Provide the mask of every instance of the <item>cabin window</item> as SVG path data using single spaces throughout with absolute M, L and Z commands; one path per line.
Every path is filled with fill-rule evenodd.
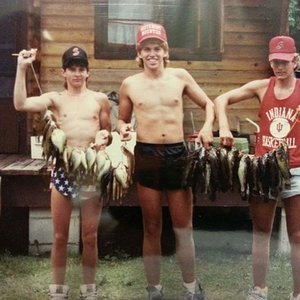
M 167 32 L 171 60 L 220 60 L 222 47 L 221 28 L 223 14 L 222 13 L 223 6 L 221 0 L 123 0 L 94 0 L 95 10 L 95 54 L 97 59 L 132 59 L 136 57 L 135 44 L 135 38 L 138 27 L 142 24 L 149 22 L 154 22 L 163 24 Z

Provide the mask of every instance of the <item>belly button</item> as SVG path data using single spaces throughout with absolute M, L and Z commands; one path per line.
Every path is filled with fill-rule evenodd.
M 165 137 L 165 134 L 162 134 L 163 137 Z

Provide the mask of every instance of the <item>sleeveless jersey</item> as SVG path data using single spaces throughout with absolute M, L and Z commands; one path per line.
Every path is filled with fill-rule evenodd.
M 255 149 L 255 153 L 257 156 L 261 156 L 267 152 L 278 147 L 282 141 L 287 143 L 289 151 L 289 160 L 291 168 L 300 167 L 300 118 L 297 122 L 297 112 L 296 110 L 300 104 L 300 79 L 297 79 L 295 88 L 291 95 L 284 99 L 277 99 L 274 93 L 275 77 L 271 77 L 267 90 L 262 100 L 258 116 L 260 117 L 260 131 L 257 136 L 257 140 Z

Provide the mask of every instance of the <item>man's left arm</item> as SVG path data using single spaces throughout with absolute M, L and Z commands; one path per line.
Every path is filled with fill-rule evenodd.
M 215 118 L 214 105 L 212 101 L 200 87 L 190 74 L 185 70 L 181 70 L 183 71 L 183 75 L 185 79 L 186 84 L 185 89 L 185 94 L 195 103 L 205 111 L 205 120 L 203 126 L 199 132 L 198 136 L 198 140 L 202 143 L 204 147 L 208 147 L 212 144 L 213 140 L 213 126 Z
M 102 98 L 101 99 L 101 108 L 99 118 L 100 125 L 100 129 L 96 134 L 95 140 L 95 144 L 98 146 L 107 146 L 111 144 L 112 142 L 111 125 L 111 121 L 110 116 L 111 106 L 109 101 L 106 95 L 103 94 Z

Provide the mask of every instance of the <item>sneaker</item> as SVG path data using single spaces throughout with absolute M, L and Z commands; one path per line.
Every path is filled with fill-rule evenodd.
M 267 300 L 268 289 L 267 287 L 263 288 L 255 287 L 252 287 L 249 291 L 246 300 Z
M 145 289 L 148 291 L 148 300 L 163 300 L 163 291 L 162 289 L 160 290 L 153 286 L 149 286 Z
M 97 300 L 97 293 L 96 284 L 85 284 L 80 286 L 80 300 Z
M 63 285 L 51 284 L 49 287 L 48 299 L 55 300 L 63 300 L 68 299 L 69 288 L 67 285 Z
M 184 296 L 183 300 L 205 300 L 204 292 L 203 291 L 200 284 L 198 282 L 197 285 L 196 285 L 194 293 L 191 292 L 187 290 L 184 295 Z
M 296 295 L 298 296 L 296 297 L 293 296 L 293 291 L 290 295 L 290 300 L 300 300 L 300 294 Z

